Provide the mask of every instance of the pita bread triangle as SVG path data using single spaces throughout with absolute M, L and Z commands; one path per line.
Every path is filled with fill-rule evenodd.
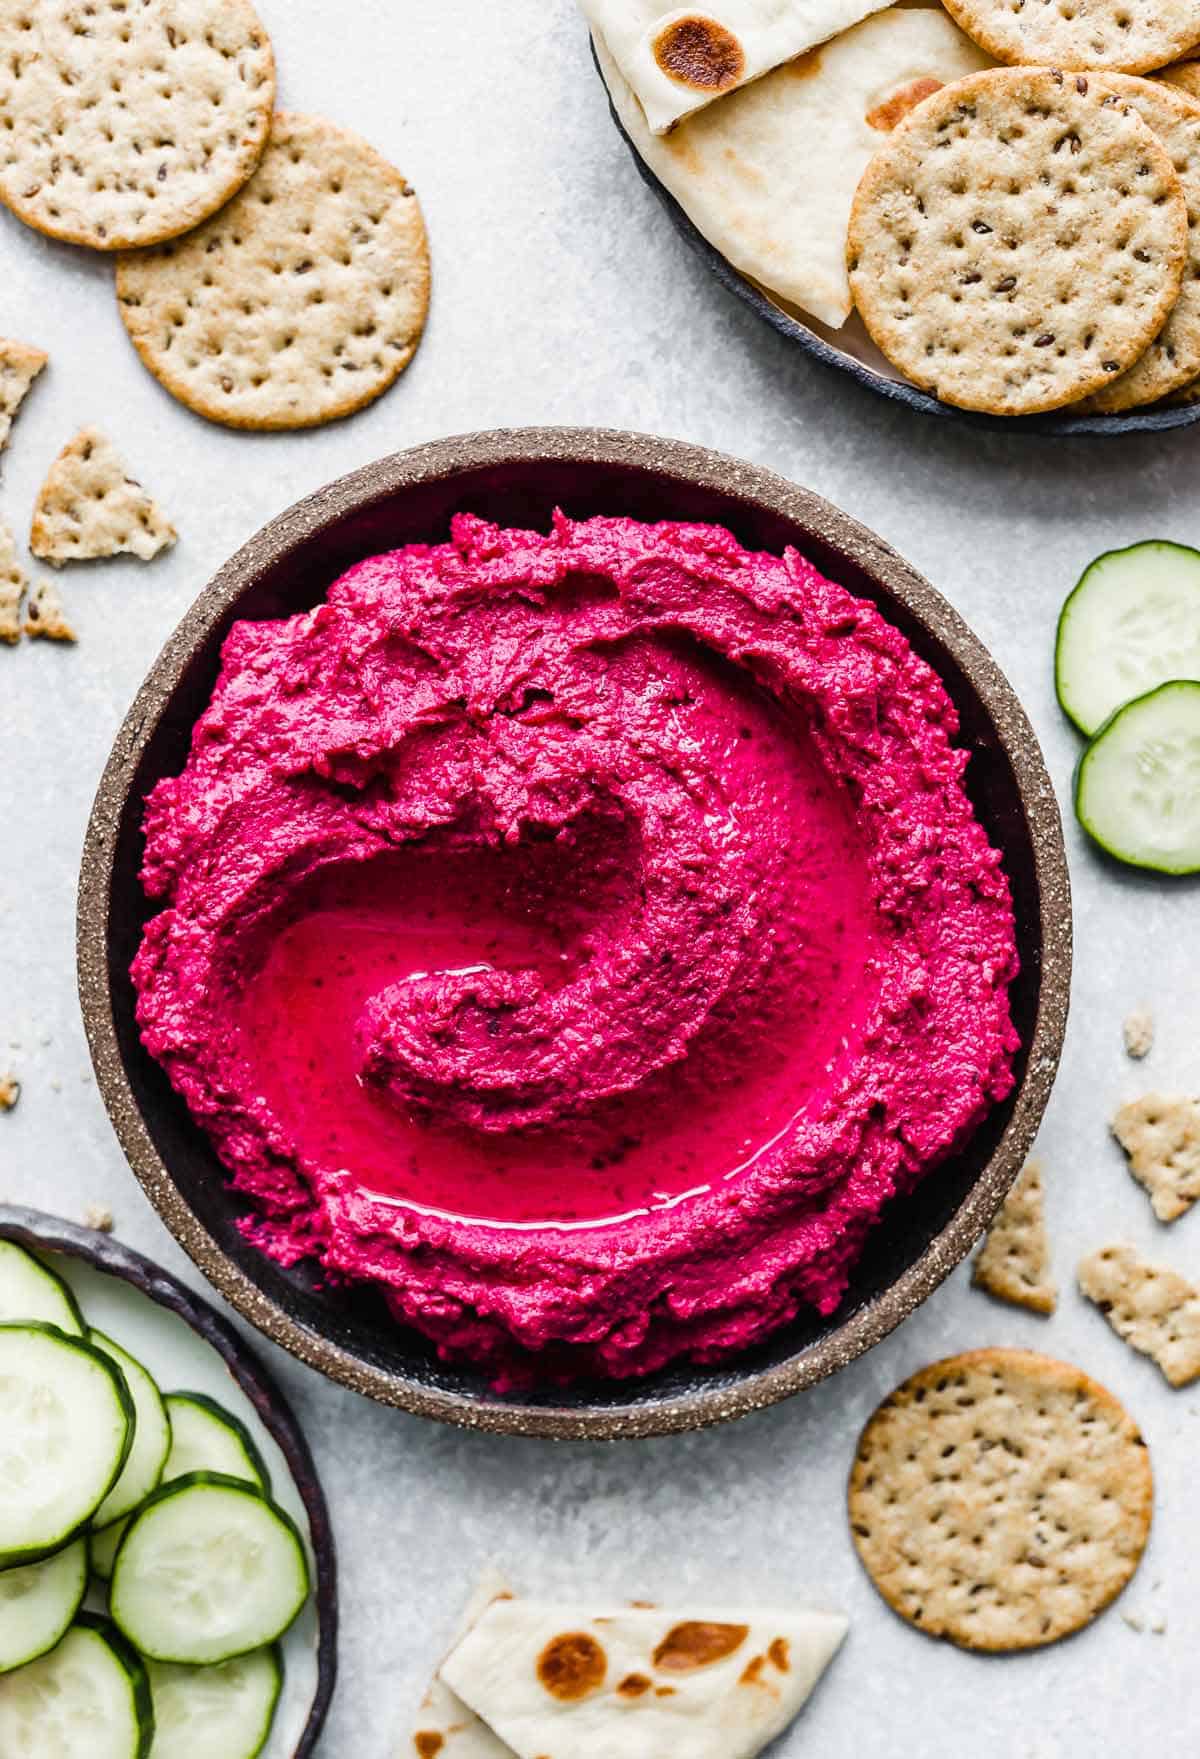
M 177 540 L 173 526 L 142 486 L 129 475 L 115 447 L 97 428 L 82 429 L 55 459 L 39 493 L 33 514 L 30 547 L 35 556 L 56 563 L 105 557 L 127 552 L 147 561 Z
M 737 1611 L 616 1606 L 606 1609 L 519 1599 L 495 1601 L 442 1664 L 441 1679 L 522 1759 L 702 1759 L 752 1759 L 792 1722 L 838 1648 L 848 1626 L 841 1616 L 802 1610 Z
M 402 1749 L 401 1759 L 512 1759 L 512 1752 L 475 1714 L 440 1676 L 435 1676 L 421 1702 L 408 1745 Z M 473 1594 L 459 1624 L 454 1641 L 460 1642 L 494 1601 L 511 1596 L 508 1584 L 498 1571 L 488 1569 Z

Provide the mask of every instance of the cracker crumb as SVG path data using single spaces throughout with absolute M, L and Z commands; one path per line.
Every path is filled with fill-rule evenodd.
M 107 1234 L 113 1232 L 114 1220 L 112 1212 L 107 1206 L 99 1204 L 89 1204 L 84 1212 L 83 1225 L 90 1229 Z
M 996 1217 L 975 1260 L 972 1277 L 973 1284 L 1000 1299 L 1044 1315 L 1052 1314 L 1057 1304 L 1057 1291 L 1049 1273 L 1049 1250 L 1044 1217 L 1043 1169 L 1039 1160 L 1028 1161 Z
M 15 1108 L 20 1097 L 21 1091 L 21 1083 L 10 1073 L 0 1074 L 0 1112 L 8 1112 Z
M 1148 1055 L 1153 1047 L 1155 1035 L 1155 1025 L 1153 1017 L 1148 1009 L 1134 1009 L 1123 1021 L 1123 1037 L 1125 1050 L 1130 1059 L 1141 1060 Z
M 1078 1275 L 1081 1292 L 1098 1307 L 1114 1331 L 1136 1350 L 1154 1361 L 1172 1386 L 1185 1386 L 1200 1377 L 1200 1292 L 1172 1268 L 1148 1263 L 1130 1246 L 1112 1245 L 1101 1249 L 1080 1262 Z
M 1150 1628 L 1151 1634 L 1162 1635 L 1166 1634 L 1167 1628 L 1167 1618 L 1163 1615 L 1158 1615 L 1151 1620 Z
M 1129 1158 L 1131 1173 L 1148 1191 L 1155 1215 L 1161 1222 L 1171 1222 L 1186 1212 L 1200 1195 L 1200 1099 L 1149 1093 L 1121 1107 L 1111 1122 L 1111 1129 Z
M 1125 1624 L 1133 1631 L 1139 1634 L 1144 1633 L 1145 1625 L 1140 1615 L 1133 1613 L 1122 1611 L 1121 1616 Z

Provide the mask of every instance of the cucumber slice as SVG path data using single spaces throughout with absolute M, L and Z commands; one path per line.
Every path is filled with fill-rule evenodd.
M 193 1473 L 156 1489 L 134 1518 L 116 1556 L 110 1592 L 111 1615 L 127 1638 L 144 1656 L 159 1661 L 209 1666 L 274 1642 L 291 1625 L 309 1596 L 310 1582 L 305 1546 L 292 1520 L 252 1485 L 220 1474 Z
M 198 1668 L 151 1662 L 147 1664 L 157 1725 L 151 1759 L 257 1759 L 269 1736 L 283 1682 L 282 1664 L 277 1648 L 268 1647 L 221 1664 Z
M 38 1322 L 53 1325 L 68 1335 L 83 1336 L 86 1330 L 75 1298 L 61 1278 L 18 1244 L 7 1240 L 0 1240 L 0 1322 Z
M 154 1729 L 152 1699 L 144 1665 L 108 1620 L 84 1612 L 50 1654 L 0 1678 L 0 1753 L 7 1759 L 149 1759 Z
M 112 1360 L 122 1373 L 134 1403 L 135 1427 L 132 1445 L 121 1475 L 94 1517 L 95 1528 L 102 1529 L 123 1518 L 140 1504 L 161 1479 L 171 1444 L 171 1429 L 162 1397 L 155 1383 L 144 1367 L 108 1336 L 94 1329 L 89 1332 L 90 1342 Z
M 69 1337 L 52 1326 L 0 1324 L 0 1569 L 39 1560 L 64 1545 L 91 1519 L 122 1471 L 131 1444 L 134 1425 L 133 1403 L 120 1369 L 88 1340 Z
M 80 1539 L 45 1561 L 0 1573 L 0 1675 L 27 1664 L 55 1647 L 69 1627 L 83 1602 L 88 1576 L 87 1545 Z
M 1101 555 L 1087 568 L 1065 603 L 1059 620 L 1056 649 L 1056 688 L 1061 708 L 1085 735 L 1092 736 L 1120 707 L 1165 682 L 1181 679 L 1200 680 L 1200 551 L 1166 541 L 1148 541 Z
M 203 1394 L 181 1392 L 168 1394 L 165 1401 L 172 1431 L 172 1445 L 163 1479 L 176 1479 L 194 1471 L 215 1472 L 250 1481 L 269 1495 L 271 1487 L 269 1472 L 249 1432 L 244 1424 L 216 1401 Z
M 1080 824 L 1104 850 L 1126 864 L 1174 875 L 1200 872 L 1200 682 L 1176 681 L 1159 686 L 1118 711 L 1101 730 L 1082 758 L 1076 775 L 1075 808 Z
M 270 1474 L 245 1426 L 216 1401 L 198 1393 L 173 1393 L 163 1399 L 171 1429 L 171 1445 L 161 1480 L 164 1484 L 194 1471 L 216 1472 L 250 1482 L 270 1495 Z M 92 1572 L 106 1582 L 110 1579 L 116 1553 L 129 1523 L 126 1518 L 92 1535 L 88 1543 Z

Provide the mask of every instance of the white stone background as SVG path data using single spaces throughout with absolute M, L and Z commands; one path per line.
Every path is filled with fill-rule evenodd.
M 53 363 L 20 417 L 0 478 L 0 511 L 23 531 L 44 467 L 79 424 L 101 422 L 180 525 L 179 548 L 147 568 L 130 560 L 65 570 L 63 586 L 82 638 L 74 651 L 28 642 L 0 659 L 0 1052 L 25 1084 L 19 1109 L 0 1120 L 0 1195 L 73 1216 L 97 1199 L 113 1206 L 120 1237 L 197 1281 L 129 1174 L 90 1077 L 74 982 L 73 907 L 82 828 L 112 736 L 158 647 L 214 569 L 267 519 L 303 493 L 380 455 L 435 436 L 501 424 L 605 424 L 677 436 L 743 455 L 813 487 L 878 530 L 960 607 L 1014 682 L 1040 734 L 1064 804 L 1078 745 L 1054 704 L 1051 662 L 1056 610 L 1084 564 L 1103 549 L 1153 535 L 1200 543 L 1200 429 L 1107 442 L 985 434 L 892 407 L 807 359 L 724 293 L 666 223 L 614 132 L 569 0 L 261 0 L 278 51 L 281 102 L 353 124 L 400 166 L 421 194 L 432 238 L 435 290 L 427 338 L 407 376 L 370 411 L 326 430 L 288 437 L 235 435 L 192 417 L 143 373 L 121 329 L 106 260 L 49 243 L 0 212 L 0 330 L 48 347 Z M 1077 914 L 1077 969 L 1067 1053 L 1041 1138 L 1061 1308 L 1051 1323 L 988 1302 L 960 1272 L 887 1342 L 831 1382 L 736 1427 L 648 1444 L 560 1445 L 459 1434 L 374 1406 L 273 1354 L 317 1451 L 341 1543 L 343 1627 L 341 1683 L 321 1753 L 389 1759 L 443 1638 L 484 1559 L 494 1557 L 524 1589 L 790 1600 L 812 1590 L 848 1609 L 849 1643 L 780 1754 L 901 1759 L 1052 1759 L 1195 1750 L 1200 1724 L 1200 1390 L 1173 1392 L 1073 1292 L 1073 1267 L 1085 1249 L 1124 1237 L 1200 1279 L 1200 1214 L 1161 1229 L 1105 1131 L 1114 1104 L 1149 1084 L 1193 1091 L 1200 1076 L 1199 892 L 1191 886 L 1124 875 L 1099 862 L 1069 825 Z M 884 1609 L 855 1564 L 843 1511 L 843 1485 L 857 1431 L 879 1397 L 907 1372 L 943 1353 L 984 1343 L 1042 1346 L 1095 1372 L 1131 1405 L 1152 1446 L 1158 1484 L 1154 1539 L 1123 1610 L 1168 1622 L 1165 1635 L 1137 1634 L 1113 1611 L 1077 1639 L 1024 1659 L 975 1659 L 916 1635 Z M 1154 1009 L 1159 1043 L 1142 1068 L 1123 1058 L 1120 1020 L 1135 1003 Z

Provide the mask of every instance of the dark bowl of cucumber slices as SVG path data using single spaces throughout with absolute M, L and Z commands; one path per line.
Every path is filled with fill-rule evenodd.
M 1075 772 L 1074 805 L 1081 826 L 1106 854 L 1126 865 L 1169 876 L 1200 874 L 1200 551 L 1166 540 L 1148 540 L 1103 554 L 1090 564 L 1066 600 L 1058 624 L 1055 663 L 1056 688 L 1061 707 L 1088 742 Z
M 321 490 L 274 520 L 224 567 L 200 596 L 156 662 L 118 735 L 99 789 L 84 851 L 78 920 L 80 994 L 99 1086 L 131 1166 L 177 1239 L 226 1298 L 275 1342 L 344 1385 L 422 1415 L 493 1432 L 560 1437 L 635 1437 L 694 1428 L 759 1409 L 836 1371 L 893 1329 L 972 1247 L 1000 1204 L 1032 1141 L 1054 1078 L 1065 1026 L 1071 955 L 1070 898 L 1058 809 L 1033 730 L 998 667 L 949 604 L 874 534 L 810 492 L 754 465 L 677 442 L 604 430 L 536 429 L 459 436 L 387 458 Z M 444 539 L 452 513 L 469 510 L 502 525 L 546 529 L 557 507 L 576 519 L 599 513 L 724 524 L 748 547 L 780 552 L 794 544 L 830 577 L 875 602 L 938 673 L 957 706 L 972 804 L 1003 859 L 1015 896 L 1021 971 L 1011 993 L 1020 1046 L 1015 1090 L 950 1159 L 875 1230 L 840 1309 L 828 1316 L 806 1313 L 746 1356 L 717 1365 L 682 1364 L 637 1381 L 583 1382 L 498 1393 L 483 1371 L 444 1361 L 372 1291 L 333 1286 L 311 1263 L 279 1264 L 246 1238 L 247 1204 L 231 1187 L 211 1141 L 140 1041 L 130 969 L 153 905 L 140 886 L 143 804 L 155 782 L 182 769 L 194 724 L 211 695 L 223 640 L 235 619 L 281 617 L 312 607 L 347 566 L 388 548 Z
M 0 1755 L 76 1753 L 79 1719 L 87 1716 L 87 1759 L 146 1759 L 153 1753 L 210 1754 L 217 1759 L 302 1759 L 313 1753 L 328 1710 L 336 1673 L 336 1566 L 328 1512 L 308 1446 L 279 1388 L 226 1320 L 168 1272 L 103 1235 L 24 1209 L 0 1206 L 0 1659 Z

